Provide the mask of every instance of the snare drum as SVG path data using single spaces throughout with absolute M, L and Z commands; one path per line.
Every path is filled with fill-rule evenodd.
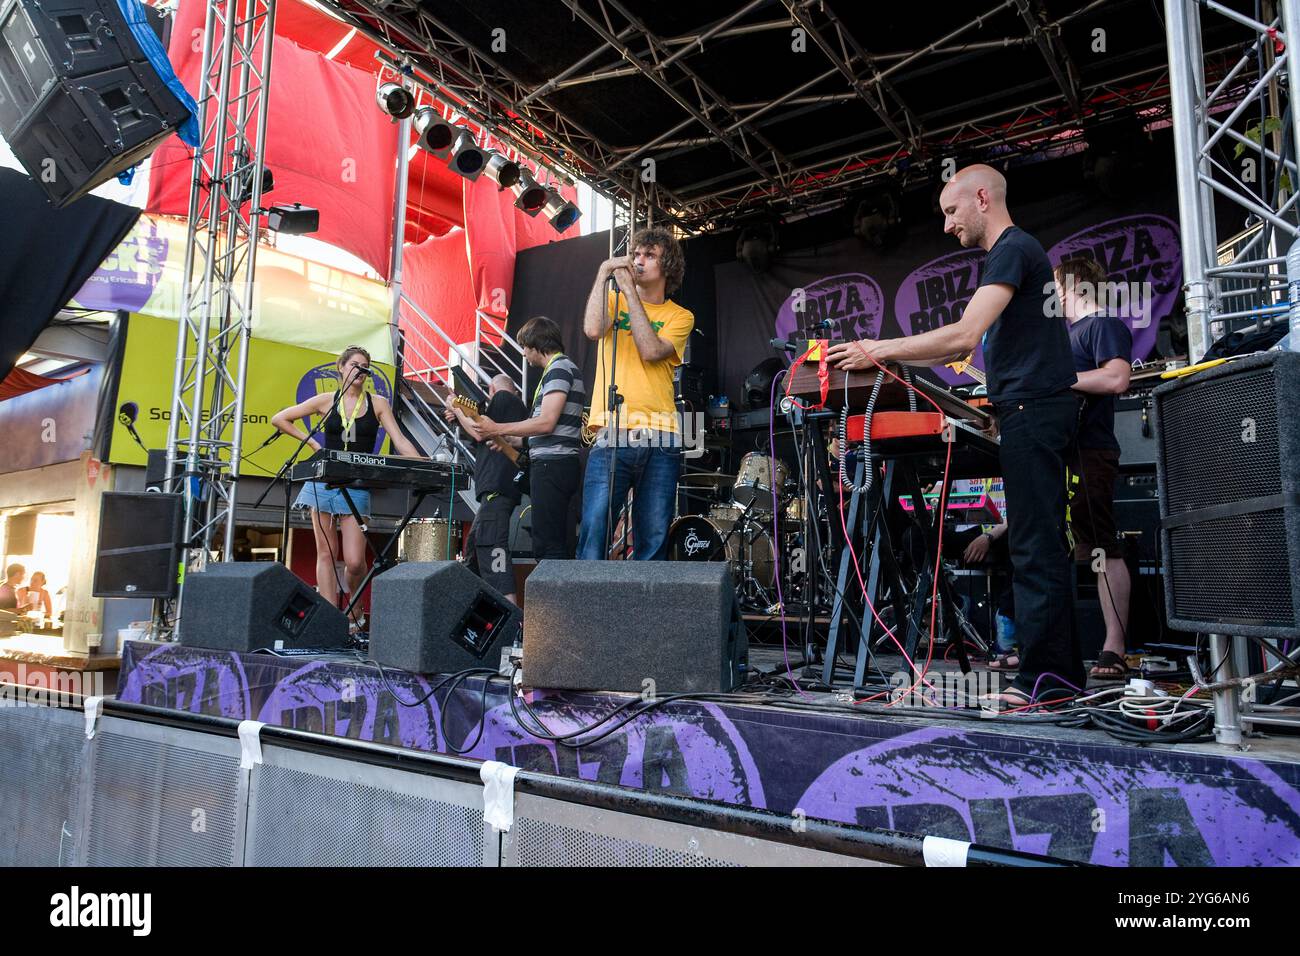
M 733 490 L 733 500 L 742 506 L 752 505 L 754 513 L 771 514 L 774 487 L 779 495 L 789 480 L 789 469 L 785 462 L 757 452 L 750 452 L 742 458 L 739 472 Z
M 418 518 L 412 520 L 403 531 L 398 544 L 398 560 L 406 562 L 426 562 L 454 560 L 459 556 L 461 541 L 461 523 L 439 518 Z M 451 543 L 450 550 L 448 546 L 449 534 Z

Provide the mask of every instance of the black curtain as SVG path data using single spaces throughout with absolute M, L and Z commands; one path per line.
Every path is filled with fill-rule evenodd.
M 0 380 L 9 373 L 18 357 L 30 349 L 36 338 L 133 227 L 141 210 L 89 195 L 60 210 L 53 207 L 35 182 L 23 172 L 0 168 L 0 207 L 4 212 L 4 228 L 0 230 L 0 317 L 5 334 L 0 342 Z

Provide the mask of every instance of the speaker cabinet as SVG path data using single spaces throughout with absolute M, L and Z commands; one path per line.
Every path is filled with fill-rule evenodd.
M 94 571 L 93 592 L 94 597 L 168 598 L 176 597 L 181 564 L 183 508 L 181 496 L 176 494 L 105 492 L 102 497 L 98 544 Z
M 1158 445 L 1157 477 L 1160 494 L 1161 538 L 1166 565 L 1165 594 L 1169 624 L 1181 630 L 1283 638 L 1300 636 L 1300 413 L 1300 353 L 1266 351 L 1175 380 L 1154 390 Z
M 421 674 L 452 673 L 479 667 L 499 668 L 501 647 L 510 644 L 520 632 L 521 616 L 518 608 L 457 561 L 405 562 L 377 576 L 371 586 L 370 656 L 381 665 Z
M 188 110 L 158 76 L 133 36 L 114 0 L 9 0 L 0 7 L 0 131 L 23 166 L 57 206 L 64 206 L 146 157 L 189 116 Z
M 655 694 L 686 692 L 728 692 L 744 681 L 747 668 L 747 643 L 728 566 L 725 562 L 615 561 L 575 561 L 545 560 L 529 575 L 524 620 L 524 680 L 531 687 L 562 689 L 593 689 L 641 693 L 652 686 Z
M 248 653 L 256 650 L 337 649 L 348 645 L 347 617 L 281 564 L 261 562 L 221 562 L 187 576 L 180 617 L 179 638 L 181 645 Z

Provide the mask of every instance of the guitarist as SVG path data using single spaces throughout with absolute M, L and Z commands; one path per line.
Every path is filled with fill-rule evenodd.
M 464 545 L 466 566 L 513 603 L 517 603 L 509 537 L 511 517 L 520 500 L 521 491 L 514 479 L 518 468 L 503 451 L 492 443 L 480 428 L 481 418 L 477 423 L 459 407 L 453 404 L 445 412 L 446 420 L 457 422 L 475 441 L 483 443 L 475 450 L 474 492 L 480 505 Z M 526 418 L 527 411 L 512 380 L 503 374 L 494 377 L 489 386 L 489 400 L 485 412 L 497 421 L 512 422 Z
M 528 319 L 516 337 L 529 364 L 543 371 L 532 396 L 531 415 L 526 421 L 504 422 L 491 415 L 478 421 L 479 432 L 487 437 L 527 439 L 534 554 L 538 561 L 548 558 L 572 559 L 573 551 L 569 545 L 570 507 L 581 480 L 579 453 L 581 447 L 582 417 L 587 398 L 579 367 L 564 353 L 560 327 L 549 318 L 539 316 Z

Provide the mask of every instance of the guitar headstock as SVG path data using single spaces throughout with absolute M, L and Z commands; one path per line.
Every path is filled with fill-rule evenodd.
M 481 415 L 481 410 L 476 402 L 466 396 L 455 395 L 453 398 L 453 404 L 459 407 L 463 410 L 474 415 Z

